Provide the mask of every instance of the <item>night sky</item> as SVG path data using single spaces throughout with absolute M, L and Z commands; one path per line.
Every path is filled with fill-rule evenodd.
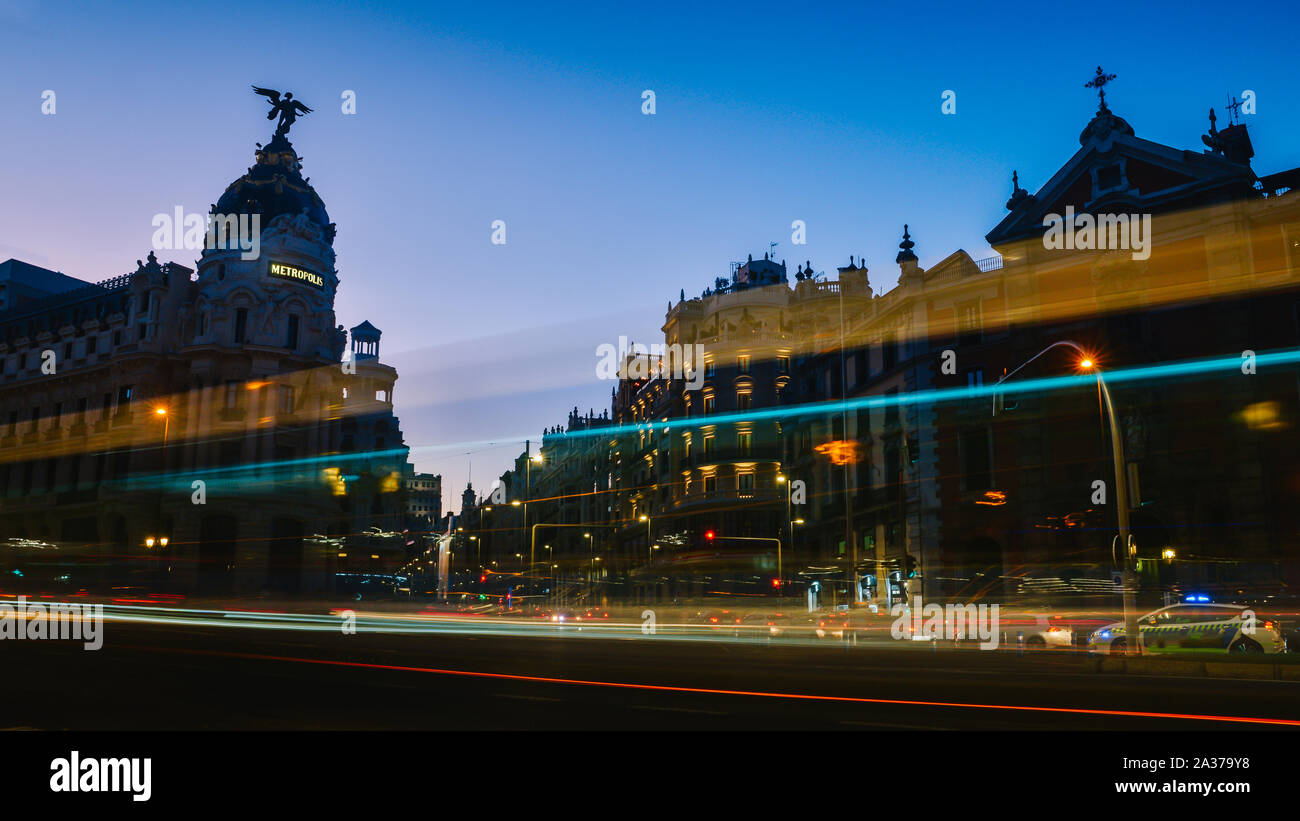
M 1259 174 L 1300 166 L 1299 73 L 1289 39 L 1300 15 L 1291 4 L 1254 3 L 1243 13 L 1219 3 L 1105 4 L 1001 3 L 995 13 L 961 4 L 902 3 L 879 9 L 752 3 L 660 5 L 630 11 L 611 3 L 564 10 L 480 4 L 260 3 L 133 3 L 130 15 L 78 4 L 0 1 L 0 253 L 93 281 L 124 273 L 149 252 L 153 215 L 177 207 L 204 214 L 273 132 L 252 84 L 291 91 L 313 109 L 289 134 L 338 229 L 339 321 L 349 327 L 367 319 L 384 331 L 381 356 L 400 370 L 395 403 L 418 469 L 444 474 L 444 509 L 458 509 L 472 450 L 474 487 L 483 492 L 528 438 L 564 420 L 571 407 L 607 409 L 611 384 L 595 379 L 595 348 L 622 335 L 654 342 L 669 299 L 697 295 L 730 265 L 777 242 L 776 257 L 829 272 L 864 253 L 877 292 L 893 286 L 902 224 L 908 222 L 923 267 L 963 248 L 977 259 L 993 254 L 982 237 L 1003 216 L 1013 168 L 1033 193 L 1069 158 L 1097 103 L 1084 85 L 1099 63 L 1118 76 L 1106 99 L 1141 137 L 1199 152 L 1211 105 L 1225 126 L 1228 95 L 1254 90 L 1259 113 L 1248 117 Z M 807 223 L 807 246 L 792 246 L 790 224 Z M 356 116 L 339 111 L 344 89 L 357 92 Z M 491 244 L 491 222 L 506 221 L 507 245 Z M 57 92 L 57 114 L 40 114 L 44 89 Z M 957 114 L 940 113 L 945 89 L 956 91 Z M 656 92 L 656 114 L 640 113 L 645 88 Z M 159 255 L 192 265 L 192 251 Z

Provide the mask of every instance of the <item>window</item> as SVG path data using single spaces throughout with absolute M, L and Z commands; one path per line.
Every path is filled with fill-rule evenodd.
M 981 342 L 982 336 L 980 304 L 977 300 L 958 306 L 957 310 L 958 316 L 958 345 L 972 345 Z
M 713 377 L 715 374 L 715 364 L 713 360 L 705 360 L 705 377 Z
M 225 392 L 224 407 L 227 409 L 235 409 L 238 405 L 238 394 L 239 386 L 238 382 L 228 380 L 225 384 Z
M 146 323 L 140 323 L 138 326 L 138 334 L 137 338 L 139 342 L 147 339 L 148 327 Z
M 1098 169 L 1096 173 L 1097 185 L 1097 191 L 1103 191 L 1121 186 L 1122 174 L 1121 168 L 1118 164 L 1104 167 Z
M 741 456 L 750 456 L 752 440 L 752 433 L 747 431 L 737 433 L 737 442 L 738 454 Z
M 966 380 L 968 388 L 972 394 L 976 393 L 984 384 L 984 374 L 982 369 L 977 368 L 967 370 L 966 375 Z
M 288 318 L 288 335 L 286 347 L 292 350 L 298 349 L 299 333 L 299 316 L 291 314 Z
M 118 410 L 125 410 L 124 406 L 129 404 L 132 398 L 133 392 L 133 385 L 125 385 L 119 387 L 117 400 Z
M 89 336 L 86 341 L 86 353 L 88 356 L 94 354 L 96 351 L 98 336 Z
M 784 374 L 788 374 L 790 370 L 790 356 L 778 356 L 776 360 L 778 373 Z
M 278 411 L 282 414 L 292 414 L 294 407 L 294 387 L 289 385 L 280 385 L 278 391 Z
M 236 315 L 233 340 L 235 344 L 244 344 L 246 341 L 246 336 L 248 312 L 247 309 L 241 308 L 236 310 Z
M 898 388 L 891 388 L 886 393 L 887 401 L 885 405 L 885 425 L 899 425 L 899 405 L 897 401 L 898 393 Z
M 737 488 L 742 494 L 748 492 L 752 493 L 755 485 L 755 474 L 752 472 L 737 473 Z
M 883 478 L 886 485 L 896 485 L 900 482 L 901 476 L 900 450 L 897 437 L 892 437 L 885 443 L 884 454 L 884 474 Z
M 984 491 L 991 487 L 991 470 L 988 431 L 983 427 L 966 430 L 961 435 L 961 443 L 964 489 L 970 492 Z
M 742 391 L 737 393 L 737 409 L 740 411 L 746 411 L 750 410 L 751 406 L 752 395 L 750 391 Z
M 704 396 L 704 412 L 706 415 L 714 412 L 715 408 L 715 397 L 711 394 Z
M 30 417 L 31 421 L 30 430 L 34 432 L 39 429 L 40 415 L 40 409 L 38 406 L 32 408 Z
M 740 355 L 738 358 L 738 372 L 741 374 L 746 374 L 750 372 L 751 356 L 747 355 Z
M 715 450 L 714 446 L 715 442 L 715 437 L 712 435 L 706 435 L 703 440 L 703 451 L 706 458 L 712 456 Z
M 704 476 L 704 492 L 707 494 L 715 493 L 717 489 L 717 477 L 713 475 Z

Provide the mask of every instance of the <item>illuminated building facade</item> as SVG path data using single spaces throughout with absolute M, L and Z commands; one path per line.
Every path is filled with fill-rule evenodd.
M 823 603 L 843 603 L 856 595 L 848 579 L 858 577 L 866 595 L 906 594 L 906 571 L 915 570 L 926 595 L 964 598 L 1041 591 L 1113 594 L 1110 554 L 1118 504 L 1128 504 L 1143 584 L 1153 589 L 1295 584 L 1300 545 L 1300 390 L 1293 367 L 1227 368 L 1197 379 L 1180 374 L 1181 363 L 1207 358 L 1239 358 L 1300 348 L 1300 195 L 1300 169 L 1258 176 L 1246 125 L 1210 126 L 1201 152 L 1146 141 L 1104 105 L 1080 135 L 1079 151 L 1034 194 L 1014 182 L 1007 215 L 986 237 L 1001 256 L 978 260 L 959 249 L 928 269 L 921 268 L 908 225 L 897 257 L 899 284 L 885 294 L 873 293 L 862 261 L 852 258 L 831 283 L 800 269 L 793 287 L 775 261 L 745 262 L 701 296 L 670 306 L 664 325 L 665 343 L 704 344 L 704 384 L 691 391 L 683 378 L 624 379 L 612 397 L 613 429 L 603 438 L 610 463 L 608 514 L 615 554 L 643 565 L 643 583 L 660 589 L 725 568 L 739 593 L 775 576 L 773 543 L 726 541 L 730 535 L 782 541 L 786 582 L 823 581 Z M 1109 381 L 1121 432 L 1126 498 L 1121 498 L 1095 373 L 1147 368 L 1150 377 Z M 1094 227 L 1092 237 L 1061 248 L 1048 233 L 1057 214 Z M 1078 381 L 1047 390 L 999 395 L 994 385 L 1083 374 Z M 1043 349 L 1068 339 L 1096 360 L 1086 374 L 1073 348 Z M 770 413 L 775 408 L 820 404 L 814 412 Z M 795 481 L 807 492 L 803 505 L 792 500 Z
M 28 293 L 0 316 L 0 537 L 41 540 L 77 558 L 63 581 L 72 585 L 122 584 L 213 593 L 306 592 L 332 590 L 335 572 L 346 568 L 347 539 L 401 530 L 407 506 L 401 479 L 407 451 L 391 402 L 396 370 L 378 360 L 379 331 L 367 322 L 353 329 L 351 358 L 342 358 L 347 334 L 335 321 L 334 298 L 339 283 L 333 247 L 335 230 L 318 195 L 302 176 L 297 153 L 282 134 L 257 151 L 255 164 L 224 191 L 212 213 L 256 216 L 260 221 L 260 254 L 249 260 L 239 248 L 205 247 L 195 270 L 150 256 L 129 274 L 68 289 L 58 279 L 43 297 Z M 365 550 L 367 569 L 398 566 L 399 556 L 375 559 Z

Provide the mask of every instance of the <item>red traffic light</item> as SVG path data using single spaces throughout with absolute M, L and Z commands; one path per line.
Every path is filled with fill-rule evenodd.
M 705 536 L 706 540 L 712 540 L 716 537 L 714 531 L 710 530 L 705 532 Z
M 780 580 L 776 578 L 772 579 L 772 585 L 775 589 L 780 587 Z

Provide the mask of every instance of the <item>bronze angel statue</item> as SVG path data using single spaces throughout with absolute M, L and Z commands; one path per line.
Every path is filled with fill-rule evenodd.
M 268 120 L 275 118 L 278 113 L 280 119 L 274 136 L 285 136 L 300 114 L 309 113 L 313 110 L 293 99 L 293 94 L 287 91 L 282 98 L 280 92 L 270 89 L 253 86 L 254 93 L 268 98 L 271 108 L 267 115 Z

